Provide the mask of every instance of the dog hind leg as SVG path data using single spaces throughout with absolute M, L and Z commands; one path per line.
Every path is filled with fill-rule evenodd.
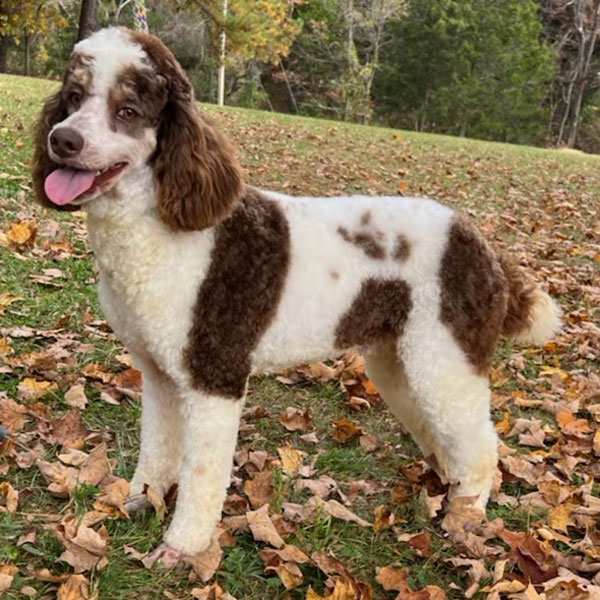
M 408 385 L 415 396 L 424 421 L 423 426 L 431 437 L 437 462 L 451 486 L 450 497 L 475 497 L 477 507 L 486 508 L 494 477 L 498 458 L 497 449 L 497 437 L 490 415 L 490 402 L 491 396 L 488 379 L 476 373 L 443 325 L 439 324 L 425 335 L 417 328 L 413 331 L 408 330 L 400 344 L 400 354 L 405 366 Z

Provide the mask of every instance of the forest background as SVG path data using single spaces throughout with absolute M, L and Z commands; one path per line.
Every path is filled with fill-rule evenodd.
M 224 0 L 146 0 L 149 31 L 158 35 L 170 46 L 191 77 L 199 101 L 216 101 L 220 35 L 227 32 L 225 102 L 231 105 L 446 134 L 523 144 L 575 147 L 591 152 L 600 152 L 600 46 L 598 42 L 600 0 L 252 0 L 228 0 L 226 20 L 223 16 Z M 0 72 L 55 78 L 62 72 L 73 44 L 91 13 L 94 27 L 112 24 L 135 25 L 133 0 L 0 0 Z

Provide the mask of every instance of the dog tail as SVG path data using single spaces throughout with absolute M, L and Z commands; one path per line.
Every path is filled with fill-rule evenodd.
M 525 273 L 515 262 L 506 256 L 500 256 L 500 263 L 508 282 L 509 292 L 507 311 L 503 325 L 503 335 L 519 342 L 540 345 L 548 341 L 561 329 L 561 311 L 557 303 L 532 280 Z

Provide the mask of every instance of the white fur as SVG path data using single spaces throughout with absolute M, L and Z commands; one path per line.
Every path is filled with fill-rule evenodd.
M 84 164 L 99 168 L 125 159 L 130 164 L 112 189 L 86 203 L 90 241 L 100 266 L 100 301 L 111 326 L 133 355 L 145 381 L 140 458 L 132 484 L 132 493 L 140 493 L 146 483 L 163 494 L 175 480 L 180 484 L 176 511 L 165 538 L 170 547 L 190 554 L 206 547 L 220 515 L 231 467 L 243 398 L 235 401 L 196 390 L 183 359 L 199 289 L 208 271 L 215 241 L 214 228 L 193 232 L 173 232 L 158 217 L 152 169 L 146 164 L 156 145 L 156 131 L 150 131 L 141 139 L 130 139 L 107 128 L 106 98 L 122 66 L 148 64 L 142 50 L 120 29 L 99 32 L 75 48 L 91 57 L 94 71 L 94 94 L 57 127 L 67 124 L 77 128 L 85 138 Z M 335 328 L 352 303 L 366 279 L 401 279 L 411 288 L 412 308 L 398 346 L 388 344 L 366 348 L 367 369 L 393 411 L 416 439 L 426 456 L 435 454 L 443 475 L 454 485 L 453 494 L 477 497 L 481 507 L 486 503 L 497 459 L 495 432 L 489 416 L 490 394 L 487 379 L 476 374 L 446 326 L 440 322 L 440 293 L 439 271 L 454 211 L 429 199 L 390 197 L 297 198 L 265 191 L 281 207 L 290 228 L 291 260 L 275 316 L 251 356 L 253 372 L 263 372 L 337 355 Z M 337 229 L 376 231 L 385 250 L 385 259 L 373 260 L 363 249 L 344 240 Z M 556 315 L 554 303 L 542 294 L 527 338 L 536 340 L 554 330 Z M 392 258 L 394 243 L 399 233 L 406 236 L 411 248 L 406 261 Z M 371 222 L 360 224 L 368 210 Z
M 547 294 L 538 288 L 534 291 L 535 297 L 533 308 L 530 316 L 528 328 L 511 337 L 517 342 L 536 345 L 542 345 L 556 335 L 560 329 L 561 325 L 561 310 L 557 303 Z

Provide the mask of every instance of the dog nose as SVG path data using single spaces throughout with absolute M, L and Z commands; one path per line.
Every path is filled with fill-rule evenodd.
M 80 152 L 84 144 L 84 139 L 77 131 L 72 128 L 66 127 L 62 127 L 54 130 L 50 136 L 50 144 L 55 154 L 62 158 L 72 158 Z

